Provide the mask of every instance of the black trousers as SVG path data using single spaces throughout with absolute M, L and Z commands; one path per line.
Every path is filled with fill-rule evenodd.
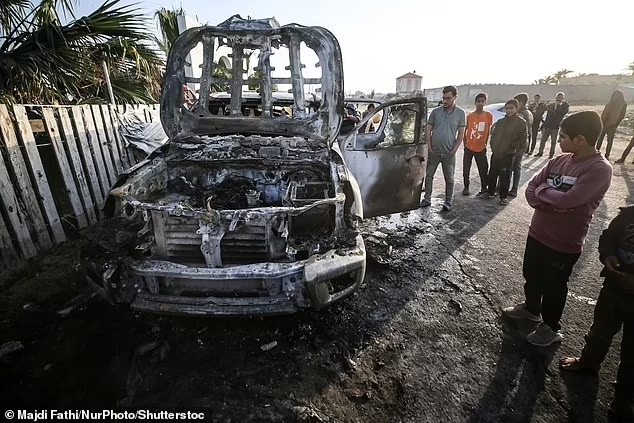
M 487 187 L 487 174 L 488 166 L 487 153 L 486 149 L 481 152 L 475 152 L 465 147 L 463 157 L 463 171 L 464 187 L 468 189 L 470 185 L 470 174 L 472 162 L 475 157 L 476 164 L 481 184 L 480 192 L 484 192 Z
M 527 310 L 536 315 L 541 314 L 544 322 L 556 332 L 561 328 L 560 321 L 566 302 L 568 290 L 567 284 L 574 266 L 579 258 L 580 253 L 573 254 L 560 252 L 546 246 L 528 235 L 524 256 L 523 267 L 523 274 L 525 281 L 524 290 L 526 299 L 525 303 Z
M 611 346 L 613 338 L 623 327 L 623 335 L 621 345 L 621 360 L 618 371 L 615 395 L 624 398 L 634 396 L 634 294 L 624 294 L 605 284 L 599 295 L 594 312 L 594 319 L 591 327 L 585 337 L 586 342 L 580 358 L 584 365 L 598 368 L 605 358 Z
M 634 149 L 634 136 L 633 136 L 628 145 L 624 151 L 621 157 L 621 160 L 624 162 L 631 151 L 633 147 Z
M 511 186 L 510 191 L 516 194 L 518 190 L 520 182 L 521 176 L 522 160 L 524 155 L 524 151 L 519 151 L 513 159 L 512 169 L 512 173 Z
M 610 126 L 603 129 L 595 148 L 599 151 L 601 150 L 602 144 L 605 137 L 607 134 L 607 145 L 605 155 L 606 158 L 609 157 L 612 147 L 616 132 L 618 126 Z
M 496 186 L 499 178 L 499 191 L 500 199 L 507 198 L 509 190 L 510 180 L 510 174 L 513 164 L 514 153 L 502 155 L 493 153 L 491 157 L 491 164 L 488 176 L 488 192 L 491 196 L 495 195 Z

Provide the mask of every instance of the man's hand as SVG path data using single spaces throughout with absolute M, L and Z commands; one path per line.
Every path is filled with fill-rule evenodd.
M 605 259 L 604 263 L 607 269 L 611 272 L 618 274 L 622 274 L 622 272 L 618 269 L 620 269 L 620 265 L 619 260 L 616 256 L 610 256 Z

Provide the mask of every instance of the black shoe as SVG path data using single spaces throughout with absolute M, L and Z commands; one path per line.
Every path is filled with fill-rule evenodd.
M 548 156 L 549 159 L 552 159 L 553 157 L 552 153 L 551 155 Z
M 625 160 L 621 158 L 621 159 L 616 160 L 614 163 L 617 164 L 623 164 Z
M 540 152 L 539 152 L 535 154 L 534 153 L 534 157 L 540 157 L 544 154 Z
M 511 190 L 510 192 L 509 190 L 508 196 L 511 197 L 517 197 L 517 191 Z
M 467 188 L 465 187 L 462 192 L 462 195 L 467 196 L 471 195 L 470 194 L 469 188 Z

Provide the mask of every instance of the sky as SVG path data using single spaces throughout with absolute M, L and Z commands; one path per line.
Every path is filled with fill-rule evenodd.
M 275 17 L 281 25 L 292 23 L 328 28 L 337 38 L 341 46 L 344 66 L 344 83 L 346 94 L 355 91 L 384 93 L 395 92 L 395 79 L 405 73 L 414 71 L 423 77 L 423 89 L 449 85 L 488 83 L 529 84 L 540 78 L 565 68 L 578 73 L 623 74 L 628 64 L 634 62 L 633 33 L 634 0 L 575 1 L 571 0 L 538 0 L 511 2 L 500 0 L 470 1 L 466 0 L 434 1 L 399 0 L 315 1 L 287 1 L 238 0 L 205 2 L 200 0 L 122 0 L 121 4 L 136 4 L 150 15 L 158 9 L 180 7 L 203 23 L 214 25 L 235 14 L 253 18 Z M 78 0 L 77 15 L 88 14 L 101 4 L 103 0 Z

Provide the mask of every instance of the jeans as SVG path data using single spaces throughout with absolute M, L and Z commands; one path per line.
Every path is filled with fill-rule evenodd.
M 439 165 L 442 165 L 442 170 L 445 181 L 445 202 L 448 204 L 452 204 L 453 196 L 456 159 L 454 154 L 446 153 L 440 153 L 433 150 L 429 152 L 427 163 L 425 182 L 425 193 L 424 198 L 430 202 L 433 188 L 433 180 L 436 172 Z
M 599 151 L 601 150 L 602 144 L 605 137 L 607 134 L 607 145 L 605 155 L 607 159 L 610 155 L 617 128 L 617 126 L 610 126 L 603 129 L 595 148 Z
M 517 194 L 519 186 L 521 175 L 521 170 L 522 162 L 524 151 L 519 151 L 515 156 L 513 160 L 512 169 L 512 180 L 511 178 L 512 186 L 510 192 Z
M 539 150 L 537 154 L 543 154 L 544 149 L 547 141 L 550 136 L 551 138 L 551 144 L 550 149 L 549 156 L 554 156 L 556 144 L 558 139 L 559 129 L 557 128 L 551 129 L 553 128 L 546 128 L 542 127 L 542 136 Z
M 468 189 L 470 185 L 470 173 L 472 162 L 475 157 L 476 164 L 481 184 L 480 192 L 485 192 L 487 185 L 487 176 L 488 166 L 487 153 L 486 149 L 480 152 L 475 152 L 465 147 L 463 155 L 463 172 L 464 188 Z
M 502 155 L 493 153 L 491 157 L 491 164 L 488 176 L 488 192 L 491 196 L 495 195 L 496 186 L 499 178 L 500 189 L 499 190 L 500 199 L 504 199 L 507 198 L 510 184 L 510 173 L 513 163 L 514 153 L 506 154 Z
M 634 146 L 634 136 L 633 136 L 628 145 L 624 151 L 622 155 L 620 160 L 624 162 Z
M 621 362 L 618 369 L 615 395 L 626 397 L 634 395 L 634 295 L 622 293 L 608 286 L 604 286 L 600 292 L 594 312 L 594 320 L 585 338 L 586 342 L 581 354 L 580 360 L 585 365 L 598 368 L 605 358 L 611 346 L 613 338 L 623 327 L 623 335 L 621 345 Z
M 546 246 L 528 235 L 524 256 L 523 267 L 523 274 L 525 281 L 524 289 L 526 301 L 525 306 L 530 312 L 536 315 L 541 314 L 544 322 L 556 332 L 561 328 L 560 321 L 566 302 L 568 290 L 567 284 L 574 266 L 579 258 L 580 254 L 563 253 Z

